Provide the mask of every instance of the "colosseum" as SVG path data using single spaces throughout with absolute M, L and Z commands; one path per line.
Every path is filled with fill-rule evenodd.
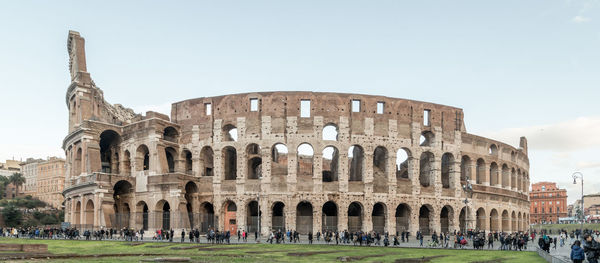
M 370 95 L 310 92 L 262 92 L 197 98 L 173 103 L 170 116 L 150 111 L 142 115 L 120 105 L 107 103 L 87 71 L 83 37 L 71 30 L 67 41 L 71 82 L 66 94 L 66 102 L 69 112 L 69 132 L 62 143 L 67 159 L 67 174 L 65 191 L 65 221 L 80 229 L 118 228 L 127 227 L 146 230 L 196 228 L 203 232 L 213 228 L 234 233 L 241 229 L 264 234 L 276 229 L 295 229 L 301 234 L 326 230 L 375 231 L 396 234 L 401 231 L 430 233 L 470 229 L 513 232 L 527 230 L 529 220 L 529 165 L 526 139 L 521 136 L 519 149 L 505 143 L 467 133 L 462 109 L 432 103 Z

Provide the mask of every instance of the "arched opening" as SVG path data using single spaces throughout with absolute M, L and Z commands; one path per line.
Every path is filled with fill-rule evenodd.
M 119 134 L 112 130 L 106 130 L 100 134 L 100 140 L 99 144 L 100 148 L 101 166 L 101 172 L 106 173 L 111 173 L 118 174 L 119 172 L 118 168 L 119 164 L 118 156 L 121 140 L 121 138 Z
M 485 210 L 483 208 L 479 208 L 476 212 L 476 216 L 477 220 L 476 225 L 476 229 L 479 231 L 486 230 L 486 219 L 487 219 Z
M 508 232 L 510 231 L 510 221 L 509 214 L 507 210 L 504 210 L 502 213 L 502 227 L 501 231 Z
M 78 176 L 82 173 L 85 171 L 83 171 L 82 160 L 82 149 L 78 147 L 74 158 L 74 169 L 73 176 Z
M 387 148 L 380 146 L 375 148 L 373 155 L 373 191 L 376 193 L 388 193 L 387 181 L 388 183 L 387 172 L 387 161 L 388 157 Z
M 432 146 L 434 139 L 434 134 L 430 131 L 423 131 L 420 137 L 420 146 Z
M 348 231 L 351 232 L 355 232 L 362 231 L 362 216 L 363 214 L 362 210 L 362 206 L 363 205 L 358 202 L 353 202 L 349 205 L 347 213 L 348 221 Z
M 511 216 L 511 222 L 510 226 L 509 231 L 514 231 L 512 232 L 518 231 L 518 225 L 517 221 L 516 212 L 514 211 L 512 211 Z
M 204 202 L 200 207 L 200 229 L 199 231 L 203 233 L 207 233 L 210 229 L 214 229 L 216 228 L 215 221 L 215 216 L 214 207 L 211 203 L 207 202 Z M 235 230 L 234 232 L 231 232 L 231 234 L 235 234 Z
M 498 165 L 494 162 L 493 161 L 490 165 L 490 170 L 489 168 L 490 174 L 490 184 L 491 186 L 495 186 L 499 184 L 498 171 Z
M 322 182 L 331 182 L 338 181 L 338 174 L 339 154 L 338 149 L 332 146 L 328 146 L 323 149 L 322 155 Z
M 208 146 L 204 146 L 206 147 L 203 147 L 200 153 L 200 162 L 202 166 L 201 170 L 202 172 L 202 176 L 213 176 L 214 160 L 214 154 L 212 148 Z
M 260 149 L 260 146 L 256 144 L 249 144 L 246 149 L 247 161 L 247 175 L 248 179 L 258 179 L 263 176 L 262 175 L 262 161 Z
M 79 201 L 77 201 L 73 215 L 74 219 L 74 224 L 78 226 L 81 224 L 81 211 L 82 207 L 81 206 L 81 202 Z
M 444 206 L 441 211 L 440 214 L 440 218 L 441 232 L 444 233 L 450 233 L 450 227 L 452 224 L 452 219 L 454 216 L 452 207 L 448 206 Z
M 177 130 L 173 127 L 169 126 L 170 127 L 166 127 L 163 131 L 163 138 L 164 140 L 177 143 L 179 134 Z
M 236 218 L 237 208 L 236 204 L 232 201 L 226 201 L 224 205 L 224 210 L 223 208 L 224 214 L 224 230 L 226 231 L 230 231 L 230 233 L 236 233 L 237 229 L 237 223 Z
M 430 235 L 431 233 L 430 234 L 431 209 L 426 205 L 424 205 L 420 207 L 419 212 L 419 229 L 422 235 Z
M 85 213 L 85 220 L 84 224 L 86 225 L 86 228 L 92 229 L 94 225 L 94 204 L 92 200 L 88 200 L 86 204 Z
M 421 155 L 420 160 L 420 164 L 419 179 L 421 186 L 426 187 L 428 187 L 434 183 L 432 173 L 434 170 L 434 157 L 433 153 L 429 152 L 423 152 Z
M 127 150 L 124 151 L 123 165 L 123 169 L 122 173 L 127 176 L 130 176 L 131 174 L 131 155 L 129 151 Z
M 114 217 L 115 218 L 111 217 L 111 224 L 113 228 L 121 229 L 125 227 L 129 227 L 130 213 L 129 203 L 131 203 L 133 188 L 132 184 L 130 182 L 123 180 L 116 182 L 113 188 L 113 196 L 115 212 Z
M 511 187 L 512 189 L 516 189 L 516 171 L 513 167 L 511 170 Z
M 472 179 L 471 176 L 472 171 L 471 170 L 471 160 L 469 156 L 464 155 L 461 160 L 461 175 L 460 179 L 461 183 L 466 183 L 466 181 Z
M 398 149 L 396 157 L 396 178 L 399 179 L 408 179 L 409 177 L 409 160 L 410 154 L 408 150 L 401 148 L 402 149 Z
M 495 144 L 491 144 L 488 150 L 488 153 L 491 155 L 497 155 L 498 153 L 498 148 Z
M 166 149 L 165 147 L 165 152 L 167 164 L 167 172 L 170 173 L 174 173 L 175 171 L 175 165 L 176 159 L 175 161 L 175 156 L 177 156 L 177 153 L 175 149 L 171 147 L 167 147 Z
M 323 231 L 337 231 L 338 219 L 338 208 L 335 202 L 331 201 L 327 201 L 323 206 L 322 209 L 322 225 Z
M 285 232 L 285 219 L 284 210 L 285 206 L 284 203 L 280 202 L 276 202 L 273 204 L 272 213 L 272 230 L 275 231 L 280 231 Z
M 226 146 L 228 147 L 223 148 L 222 152 L 223 156 L 224 174 L 225 180 L 236 180 L 237 172 L 237 152 L 235 148 L 230 146 Z
M 307 234 L 312 231 L 313 225 L 312 226 L 313 218 L 313 207 L 311 203 L 307 201 L 302 201 L 297 205 L 296 212 L 296 227 L 299 234 Z
M 193 166 L 192 153 L 188 150 L 184 150 L 182 153 L 182 159 L 185 160 L 184 163 L 184 172 L 189 175 L 193 174 Z
M 396 224 L 396 234 L 398 237 L 399 233 L 401 233 L 407 231 L 409 231 L 410 227 L 410 222 L 411 212 L 410 207 L 406 204 L 402 204 L 398 205 L 395 212 Z
M 364 159 L 364 152 L 362 146 L 354 145 L 349 148 L 348 155 L 348 161 L 350 174 L 349 175 L 349 181 L 363 181 Z
M 186 207 L 189 226 L 192 229 L 197 227 L 196 217 L 195 219 L 194 217 L 194 210 L 193 212 L 194 203 L 198 195 L 198 188 L 197 186 L 194 182 L 190 181 L 185 185 L 185 194 L 184 196 L 186 200 Z
M 222 135 L 223 141 L 237 141 L 238 137 L 238 131 L 236 127 L 230 124 L 224 126 L 222 131 L 223 131 Z
M 297 151 L 297 174 L 299 177 L 306 176 L 312 176 L 313 172 L 313 162 L 314 152 L 313 148 L 309 143 L 303 143 L 298 146 Z
M 168 230 L 171 228 L 170 207 L 169 203 L 165 201 L 162 207 L 162 229 L 164 230 Z
M 141 201 L 136 204 L 136 213 L 137 215 L 136 220 L 136 224 L 139 225 L 135 228 L 140 228 L 144 230 L 148 230 L 148 228 L 149 210 L 147 204 L 143 201 Z
M 247 232 L 252 233 L 258 232 L 260 228 L 259 223 L 259 217 L 261 213 L 259 211 L 258 202 L 256 201 L 252 201 L 248 203 L 247 208 Z
M 136 166 L 136 170 L 139 171 L 144 171 L 149 170 L 150 163 L 149 156 L 149 150 L 147 146 L 142 144 L 137 148 L 136 155 L 136 162 L 137 160 Z
M 505 187 L 509 187 L 509 181 L 510 177 L 509 170 L 508 166 L 505 164 L 503 164 L 502 169 L 502 187 L 507 188 Z
M 518 212 L 517 219 L 518 220 L 517 225 L 518 225 L 517 227 L 517 231 L 524 231 L 523 218 L 521 212 Z
M 453 171 L 454 160 L 454 156 L 450 153 L 446 153 L 442 155 L 442 161 L 441 165 L 442 167 L 441 175 L 442 187 L 445 188 L 451 188 L 451 174 Z
M 476 183 L 478 184 L 482 184 L 486 182 L 485 174 L 486 172 L 485 164 L 484 160 L 480 158 L 480 159 L 477 160 L 476 165 Z
M 382 234 L 384 233 L 386 224 L 386 208 L 385 204 L 381 203 L 377 203 L 373 206 L 372 217 L 372 230 L 376 232 Z
M 337 141 L 338 139 L 338 129 L 336 125 L 332 124 L 328 124 L 324 126 L 322 135 L 322 139 L 324 140 Z
M 271 175 L 288 176 L 288 149 L 286 145 L 280 143 L 276 143 L 271 149 L 272 153 L 271 171 Z
M 496 209 L 492 209 L 490 215 L 490 224 L 489 222 L 490 227 L 490 231 L 499 231 L 499 215 Z

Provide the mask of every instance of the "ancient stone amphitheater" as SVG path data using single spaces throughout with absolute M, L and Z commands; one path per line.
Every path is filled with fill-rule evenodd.
M 264 92 L 197 98 L 172 104 L 171 117 L 151 111 L 142 116 L 122 106 L 107 103 L 87 72 L 83 38 L 76 32 L 70 31 L 68 41 L 72 82 L 65 97 L 69 111 L 69 133 L 62 142 L 67 158 L 67 184 L 65 192 L 65 220 L 81 229 L 116 228 L 127 227 L 146 230 L 196 228 L 204 232 L 212 228 L 235 232 L 239 229 L 265 234 L 272 229 L 296 229 L 302 234 L 326 230 L 373 231 L 395 233 L 402 231 L 431 233 L 470 229 L 514 232 L 525 230 L 529 221 L 527 141 L 522 137 L 518 149 L 507 144 L 467 133 L 461 109 L 432 103 L 368 95 L 308 92 Z

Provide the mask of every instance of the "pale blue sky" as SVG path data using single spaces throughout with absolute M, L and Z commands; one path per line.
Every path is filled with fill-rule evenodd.
M 600 85 L 600 0 L 540 1 L 182 1 L 17 1 L 0 3 L 0 109 L 3 114 L 0 136 L 0 160 L 63 154 L 60 145 L 67 131 L 67 110 L 64 99 L 69 80 L 66 41 L 68 30 L 78 30 L 86 40 L 88 70 L 110 103 L 119 103 L 139 111 L 150 109 L 168 111 L 170 103 L 191 98 L 252 91 L 295 90 L 366 93 L 434 102 L 464 108 L 467 131 L 480 135 L 494 137 L 516 146 L 520 135 L 527 135 L 530 141 L 531 176 L 534 182 L 544 180 L 558 181 L 570 189 L 571 201 L 580 193 L 568 178 L 573 171 L 581 169 L 592 192 L 600 188 Z

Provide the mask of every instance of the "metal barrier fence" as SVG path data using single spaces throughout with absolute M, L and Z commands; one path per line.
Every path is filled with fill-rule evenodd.
M 550 254 L 545 251 L 540 249 L 541 248 L 537 248 L 537 252 L 540 257 L 544 258 L 547 262 L 552 263 L 567 263 L 571 262 L 571 261 L 559 256 L 555 256 Z

